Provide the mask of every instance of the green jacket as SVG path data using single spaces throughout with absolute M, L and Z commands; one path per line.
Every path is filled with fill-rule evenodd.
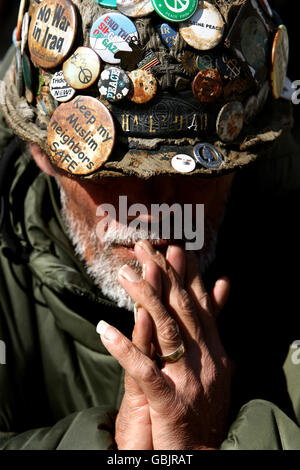
M 85 273 L 81 264 L 74 254 L 60 217 L 58 191 L 50 177 L 40 172 L 26 151 L 21 151 L 1 118 L 0 123 L 0 154 L 5 164 L 0 168 L 2 235 L 0 241 L 0 340 L 6 344 L 6 364 L 0 364 L 0 449 L 109 449 L 114 447 L 114 420 L 123 396 L 123 371 L 116 361 L 108 354 L 95 330 L 97 322 L 104 318 L 130 336 L 133 326 L 132 314 L 119 308 L 104 298 Z M 298 280 L 288 272 L 292 263 L 298 264 L 299 253 L 296 226 L 292 226 L 298 208 L 300 185 L 300 165 L 297 147 L 291 136 L 286 135 L 277 150 L 278 159 L 273 155 L 243 171 L 237 177 L 220 236 L 216 261 L 207 277 L 208 287 L 218 274 L 228 274 L 232 280 L 232 296 L 220 319 L 221 338 L 228 353 L 236 364 L 231 415 L 232 427 L 221 449 L 300 449 L 300 371 L 296 355 L 298 350 L 289 347 L 300 335 L 296 300 Z M 286 256 L 280 256 L 279 238 L 285 246 Z M 283 271 L 284 277 L 277 281 Z

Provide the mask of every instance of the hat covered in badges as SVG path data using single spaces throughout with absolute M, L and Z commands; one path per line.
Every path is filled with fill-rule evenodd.
M 21 0 L 17 26 L 14 34 L 15 58 L 1 85 L 0 100 L 6 121 L 23 140 L 38 144 L 47 154 L 54 166 L 72 176 L 82 178 L 99 178 L 105 176 L 135 176 L 143 178 L 165 174 L 216 175 L 235 170 L 267 152 L 285 130 L 292 126 L 291 106 L 288 100 L 281 98 L 286 78 L 289 47 L 287 30 L 265 0 L 181 0 Z

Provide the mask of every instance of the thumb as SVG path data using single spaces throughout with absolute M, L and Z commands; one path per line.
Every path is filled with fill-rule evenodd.
M 225 277 L 221 277 L 223 278 L 218 279 L 215 284 L 211 294 L 211 298 L 214 309 L 215 316 L 218 317 L 218 316 L 222 310 L 228 299 L 230 290 L 230 282 L 229 278 Z

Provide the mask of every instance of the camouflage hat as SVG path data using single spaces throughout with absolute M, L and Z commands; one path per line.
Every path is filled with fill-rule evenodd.
M 54 165 L 71 176 L 82 178 L 99 178 L 103 176 L 133 176 L 148 178 L 155 175 L 175 174 L 214 176 L 232 171 L 269 152 L 278 139 L 293 123 L 290 103 L 281 97 L 288 62 L 288 38 L 286 29 L 273 14 L 266 0 L 213 0 L 207 1 L 187 0 L 178 3 L 170 0 L 21 0 L 18 24 L 15 33 L 15 57 L 1 84 L 0 103 L 7 123 L 23 140 L 38 144 L 47 154 Z

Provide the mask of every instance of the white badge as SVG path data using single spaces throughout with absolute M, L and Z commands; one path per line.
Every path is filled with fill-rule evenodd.
M 196 167 L 196 163 L 194 159 L 190 156 L 185 154 L 178 154 L 173 157 L 171 163 L 173 168 L 177 171 L 183 173 L 188 173 L 192 172 L 195 168 Z

